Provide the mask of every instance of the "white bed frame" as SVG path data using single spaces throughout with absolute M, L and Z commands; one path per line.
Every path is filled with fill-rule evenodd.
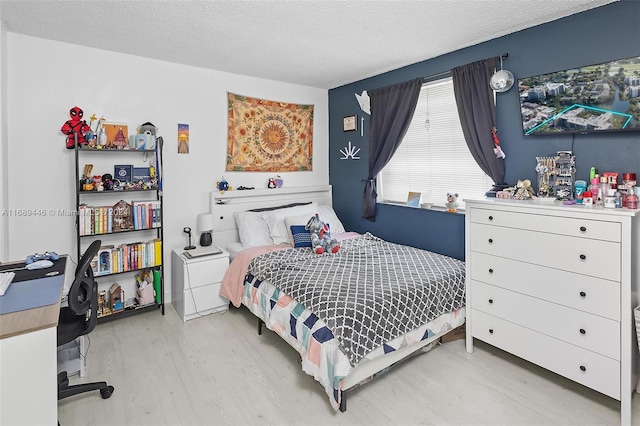
M 235 212 L 259 208 L 271 207 L 300 202 L 316 202 L 323 205 L 332 205 L 332 185 L 315 185 L 317 186 L 292 187 L 269 189 L 239 190 L 226 191 L 222 194 L 219 190 L 211 192 L 210 201 L 210 211 L 214 216 L 214 223 L 213 240 L 219 247 L 224 248 L 232 243 L 239 242 L 239 235 L 234 216 Z M 343 380 L 340 410 L 346 411 L 346 391 L 353 389 L 377 374 L 385 372 L 387 368 L 409 357 L 424 348 L 428 349 L 432 347 L 431 343 L 435 342 L 443 335 L 452 330 L 448 330 L 429 338 L 376 358 L 360 365 L 356 368 Z

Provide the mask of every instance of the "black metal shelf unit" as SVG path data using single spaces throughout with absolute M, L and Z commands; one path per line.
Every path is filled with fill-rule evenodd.
M 111 239 L 122 237 L 118 241 L 124 244 L 134 244 L 138 242 L 134 236 L 138 234 L 143 235 L 153 232 L 160 243 L 159 260 L 154 255 L 154 265 L 146 267 L 134 267 L 108 273 L 94 273 L 95 277 L 99 284 L 99 289 L 105 286 L 100 284 L 102 278 L 116 275 L 131 274 L 147 269 L 160 271 L 160 296 L 155 298 L 153 303 L 140 306 L 128 306 L 123 310 L 98 317 L 98 322 L 102 323 L 158 309 L 159 307 L 164 316 L 164 255 L 163 225 L 162 160 L 162 137 L 156 137 L 155 149 L 102 149 L 83 147 L 76 143 L 75 154 L 75 172 L 76 182 L 75 186 L 76 200 L 76 235 L 77 259 L 81 257 L 84 247 L 92 241 L 104 237 Z M 124 155 L 134 156 L 144 154 L 151 154 L 155 156 L 154 162 L 156 177 L 156 183 L 151 187 L 120 190 L 85 190 L 83 186 L 84 173 L 81 173 L 80 164 L 83 155 L 88 153 L 100 156 L 112 156 L 119 158 Z M 88 208 L 85 204 L 86 197 L 96 200 L 95 195 L 111 196 L 112 199 L 120 198 L 126 202 L 133 201 L 131 196 L 144 195 L 157 203 L 159 215 L 155 226 L 138 229 L 129 228 L 106 232 L 85 232 L 81 234 L 80 220 L 86 219 L 80 215 L 81 208 Z M 153 194 L 150 198 L 148 194 Z

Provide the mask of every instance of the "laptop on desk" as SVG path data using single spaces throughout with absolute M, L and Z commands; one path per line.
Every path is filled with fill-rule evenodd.
M 215 246 L 209 246 L 207 247 L 199 247 L 195 249 L 187 250 L 183 251 L 185 256 L 190 259 L 219 254 L 223 253 L 221 249 Z

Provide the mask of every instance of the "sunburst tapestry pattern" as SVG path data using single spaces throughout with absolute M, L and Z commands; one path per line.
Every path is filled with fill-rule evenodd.
M 227 171 L 258 171 L 265 172 L 312 171 L 313 105 L 302 105 L 251 98 L 239 95 L 228 93 L 228 120 Z

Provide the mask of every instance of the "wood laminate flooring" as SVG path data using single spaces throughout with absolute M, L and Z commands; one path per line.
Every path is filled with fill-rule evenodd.
M 61 425 L 414 425 L 614 425 L 620 424 L 619 402 L 486 344 L 476 340 L 474 354 L 467 354 L 463 339 L 442 344 L 397 366 L 388 373 L 350 393 L 345 414 L 333 410 L 321 385 L 301 370 L 299 354 L 274 333 L 264 328 L 261 337 L 257 333 L 257 319 L 245 308 L 233 308 L 226 313 L 209 315 L 183 323 L 170 305 L 166 305 L 166 315 L 148 313 L 98 325 L 90 336 L 85 378 L 71 377 L 71 384 L 105 380 L 116 388 L 110 399 L 103 400 L 97 391 L 59 401 L 59 421 Z M 633 393 L 633 423 L 640 426 L 640 395 Z

